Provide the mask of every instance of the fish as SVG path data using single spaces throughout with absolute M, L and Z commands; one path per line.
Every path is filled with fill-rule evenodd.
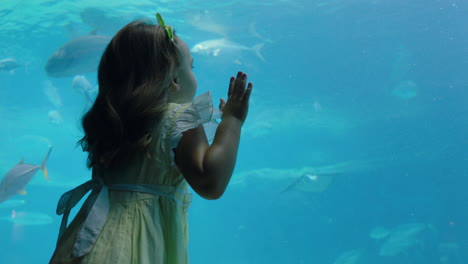
M 11 73 L 13 73 L 15 69 L 23 66 L 23 65 L 17 62 L 15 58 L 8 58 L 0 60 L 0 71 L 7 71 Z
M 49 101 L 55 108 L 59 108 L 63 106 L 61 95 L 60 97 L 59 92 L 56 86 L 54 86 L 52 82 L 48 80 L 47 80 L 43 82 L 44 92 Z
M 410 223 L 404 224 L 398 226 L 392 230 L 381 246 L 379 252 L 379 256 L 395 256 L 405 254 L 412 248 L 420 248 L 424 246 L 425 240 L 429 239 L 431 235 L 435 235 L 436 231 L 435 227 L 429 224 L 423 223 Z
M 363 255 L 363 251 L 358 249 L 353 249 L 355 250 L 350 250 L 345 252 L 338 256 L 336 260 L 332 263 L 335 264 L 353 264 L 360 263 Z
M 417 96 L 418 94 L 418 86 L 414 81 L 410 80 L 405 80 L 400 82 L 395 86 L 393 88 L 391 94 L 404 100 L 408 100 L 413 98 Z
M 369 235 L 372 239 L 377 240 L 383 239 L 387 237 L 391 233 L 389 232 L 391 231 L 386 228 L 378 226 L 379 227 L 374 227 L 371 231 Z
M 97 71 L 99 62 L 104 50 L 110 42 L 111 37 L 103 35 L 97 35 L 94 31 L 89 34 L 81 37 L 76 38 L 66 43 L 53 53 L 49 58 L 45 66 L 45 70 L 49 77 L 58 78 L 74 76 L 80 74 Z
M 80 17 L 83 23 L 84 23 L 91 27 L 91 28 L 99 30 L 99 32 L 104 32 L 104 33 L 113 35 L 121 28 L 130 21 L 133 19 L 129 15 L 121 14 L 116 14 L 115 11 L 109 12 L 108 8 L 87 7 L 83 9 L 80 13 Z
M 191 52 L 200 54 L 218 56 L 221 52 L 230 53 L 238 53 L 242 51 L 252 51 L 260 60 L 265 61 L 265 59 L 260 52 L 264 45 L 264 43 L 257 44 L 252 47 L 248 47 L 235 42 L 229 40 L 225 38 L 221 38 L 219 39 L 213 39 L 201 42 L 195 45 L 191 48 Z
M 59 111 L 55 110 L 50 110 L 48 113 L 48 119 L 50 123 L 55 125 L 59 125 L 63 123 L 63 119 Z
M 188 21 L 192 26 L 201 31 L 209 32 L 212 33 L 225 37 L 229 31 L 230 31 L 228 27 L 222 24 L 218 23 L 214 17 L 214 15 L 212 14 L 207 10 L 204 11 L 199 13 L 195 15 L 187 17 L 186 21 Z
M 440 262 L 440 264 L 460 264 L 465 263 L 462 259 L 461 247 L 457 243 L 451 242 L 444 242 L 438 244 L 438 250 Z
M 97 90 L 97 89 L 92 86 L 85 76 L 81 75 L 78 75 L 73 78 L 72 83 L 72 87 L 75 91 L 84 96 L 87 106 L 91 106 L 93 104 L 94 100 L 94 95 L 96 94 Z
M 341 173 L 322 173 L 318 174 L 314 173 L 304 173 L 304 174 L 281 191 L 281 193 L 288 192 L 286 191 L 296 190 L 304 192 L 323 192 L 329 185 L 332 181 L 334 176 Z
M 26 211 L 17 212 L 16 210 L 12 210 L 11 216 L 7 217 L 0 217 L 0 220 L 2 220 L 10 222 L 17 225 L 29 225 L 27 226 L 36 225 L 44 225 L 53 223 L 53 218 L 50 216 L 44 213 L 38 212 L 24 212 Z
M 256 28 L 256 21 L 254 21 L 249 24 L 248 31 L 253 37 L 260 39 L 265 42 L 269 43 L 273 43 L 274 41 L 270 39 L 265 37 L 258 32 Z
M 0 209 L 5 209 L 16 208 L 25 204 L 27 202 L 24 200 L 8 200 L 1 203 L 0 204 Z
M 46 167 L 46 162 L 47 162 L 52 149 L 52 147 L 50 147 L 48 152 L 40 166 L 31 164 L 26 164 L 23 159 L 16 165 L 6 173 L 0 183 L 0 203 L 1 203 L 7 200 L 11 197 L 16 194 L 26 194 L 24 189 L 39 169 L 41 169 L 43 173 L 46 180 L 49 180 L 48 173 Z

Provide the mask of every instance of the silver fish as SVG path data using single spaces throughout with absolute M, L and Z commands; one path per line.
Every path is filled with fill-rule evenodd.
M 363 259 L 362 258 L 363 254 L 363 250 L 357 249 L 353 249 L 355 250 L 350 250 L 345 252 L 338 256 L 338 258 L 332 263 L 335 264 L 355 264 L 363 262 L 359 260 Z
M 10 222 L 17 225 L 43 225 L 50 224 L 53 222 L 53 218 L 50 216 L 46 214 L 39 212 L 23 212 L 25 211 L 18 212 L 14 210 L 12 210 L 11 216 L 7 217 L 0 217 L 0 220 L 2 220 Z
M 392 91 L 392 95 L 396 96 L 404 100 L 408 100 L 413 98 L 417 96 L 418 94 L 418 86 L 414 81 L 410 80 L 404 80 L 399 83 L 394 87 Z
M 88 34 L 88 35 L 74 39 L 66 43 L 51 55 L 46 64 L 45 69 L 48 75 L 55 78 L 74 76 L 74 75 L 97 71 L 100 59 L 104 50 L 109 43 L 111 39 L 110 37 L 102 35 L 97 35 L 93 33 Z
M 386 238 L 389 235 L 391 231 L 386 228 L 379 226 L 377 226 L 372 229 L 369 235 L 372 239 L 378 240 Z
M 20 64 L 15 60 L 17 59 L 12 58 L 8 58 L 6 59 L 0 60 L 0 71 L 7 71 L 11 72 L 15 70 L 17 68 L 22 66 L 24 66 Z
M 97 89 L 93 87 L 86 77 L 82 75 L 78 75 L 73 78 L 72 83 L 72 87 L 75 91 L 84 96 L 85 100 L 86 100 L 87 106 L 91 106 L 93 104 L 95 95 L 97 91 Z
M 192 47 L 191 50 L 194 53 L 201 53 L 199 54 L 218 56 L 221 52 L 230 53 L 237 53 L 243 51 L 252 51 L 257 57 L 263 61 L 265 61 L 264 57 L 260 52 L 264 45 L 263 43 L 258 44 L 252 47 L 248 47 L 224 38 L 219 39 L 214 39 L 201 42 Z
M 15 166 L 7 172 L 0 183 L 0 203 L 1 203 L 7 200 L 11 197 L 16 194 L 25 194 L 24 189 L 29 182 L 39 169 L 41 169 L 45 177 L 48 181 L 48 173 L 46 167 L 46 163 L 49 157 L 52 147 L 50 147 L 48 152 L 41 165 L 39 166 L 31 164 L 26 164 L 22 160 Z
M 429 224 L 423 223 L 409 223 L 407 224 L 403 224 L 393 229 L 384 242 L 381 247 L 379 251 L 379 256 L 395 256 L 407 253 L 411 248 L 415 248 L 422 247 L 426 241 L 425 240 L 431 236 L 426 236 L 435 234 L 436 230 L 434 226 Z
M 209 12 L 209 11 L 206 10 L 204 11 L 194 15 L 189 15 L 186 20 L 189 23 L 198 30 L 213 33 L 222 36 L 227 36 L 227 33 L 230 31 L 228 27 L 222 24 L 218 23 L 218 22 L 214 15 Z
M 63 123 L 63 119 L 62 116 L 59 111 L 55 110 L 50 110 L 48 113 L 48 119 L 51 124 L 55 125 L 59 125 Z
M 99 32 L 105 32 L 103 33 L 114 35 L 118 30 L 124 26 L 134 18 L 129 15 L 121 14 L 116 13 L 115 10 L 109 13 L 109 9 L 93 7 L 88 7 L 83 9 L 80 13 L 80 17 L 83 22 L 91 27 L 91 28 L 99 30 Z
M 7 209 L 16 208 L 21 206 L 25 204 L 27 202 L 24 200 L 8 200 L 1 203 L 0 204 L 0 209 Z

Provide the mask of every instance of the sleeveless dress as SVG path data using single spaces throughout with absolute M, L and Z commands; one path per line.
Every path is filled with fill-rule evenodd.
M 193 103 L 181 104 L 170 103 L 161 120 L 155 128 L 152 139 L 152 151 L 150 156 L 143 152 L 124 170 L 112 171 L 94 168 L 91 180 L 64 194 L 59 201 L 56 214 L 64 214 L 56 249 L 49 263 L 150 264 L 188 264 L 188 234 L 187 211 L 192 198 L 188 191 L 188 185 L 175 164 L 173 151 L 182 137 L 182 132 L 203 125 L 208 128 L 207 135 L 216 127 L 215 118 L 218 113 L 213 107 L 210 91 L 194 98 Z M 69 212 L 88 191 L 92 191 L 72 222 L 67 226 Z

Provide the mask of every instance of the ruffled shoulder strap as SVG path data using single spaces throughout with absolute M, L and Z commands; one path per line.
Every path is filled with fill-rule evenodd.
M 199 125 L 203 125 L 209 141 L 211 143 L 218 125 L 217 119 L 221 118 L 221 111 L 214 108 L 210 91 L 208 91 L 195 98 L 192 103 L 180 104 L 175 104 L 169 108 L 168 116 L 165 124 L 162 130 L 162 136 L 163 142 L 162 146 L 165 152 L 169 151 L 171 156 L 172 163 L 174 166 L 174 154 L 172 149 L 176 148 L 179 142 L 182 137 L 182 133 L 188 130 L 198 127 Z

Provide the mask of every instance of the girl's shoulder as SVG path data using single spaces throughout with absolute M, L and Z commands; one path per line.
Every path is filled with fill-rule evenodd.
M 217 123 L 216 119 L 220 118 L 220 111 L 214 108 L 211 95 L 209 91 L 196 97 L 192 102 L 183 104 L 169 103 L 165 113 L 164 123 L 162 127 L 161 136 L 163 137 L 163 141 L 169 141 L 170 150 L 176 148 L 182 136 L 183 132 L 197 127 L 203 125 L 207 131 L 208 140 L 211 142 L 210 135 L 215 133 L 210 133 L 208 132 L 216 128 Z
M 192 123 L 198 125 L 206 123 L 210 121 L 219 117 L 219 110 L 215 109 L 212 100 L 212 96 L 210 90 L 194 98 L 192 102 L 180 104 L 174 103 L 169 103 L 167 107 L 165 115 L 166 115 L 165 122 L 171 124 L 176 125 L 188 125 Z

